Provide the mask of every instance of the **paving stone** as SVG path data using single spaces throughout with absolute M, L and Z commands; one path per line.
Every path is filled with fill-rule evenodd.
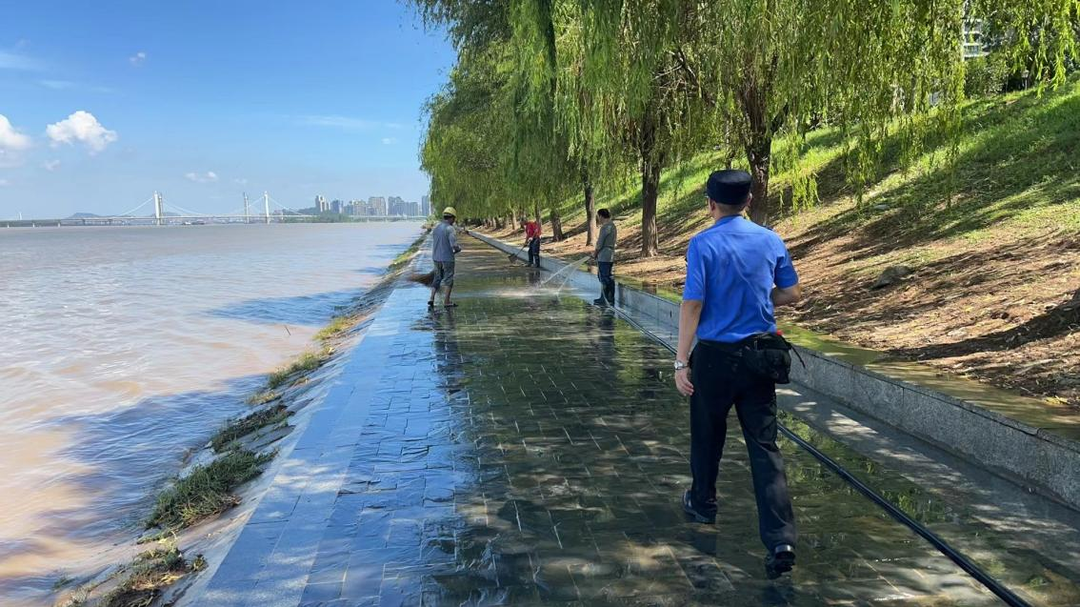
M 666 373 L 671 354 L 616 318 L 579 300 L 530 287 L 526 270 L 509 268 L 503 255 L 463 238 L 466 249 L 458 261 L 457 310 L 426 310 L 424 289 L 403 283 L 393 292 L 349 360 L 334 401 L 325 403 L 289 458 L 257 513 L 263 529 L 249 524 L 210 587 L 225 590 L 287 588 L 273 604 L 350 605 L 749 605 L 890 604 L 995 604 L 994 599 L 936 551 L 861 498 L 789 443 L 782 444 L 802 537 L 796 571 L 781 583 L 765 580 L 752 491 L 738 424 L 733 422 L 719 481 L 721 513 L 717 527 L 687 522 L 679 506 L 680 491 L 688 484 L 688 409 Z M 225 600 L 214 605 L 253 605 L 258 591 L 247 599 Z

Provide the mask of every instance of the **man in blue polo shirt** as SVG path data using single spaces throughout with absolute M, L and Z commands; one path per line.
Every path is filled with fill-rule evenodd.
M 779 235 L 744 218 L 743 211 L 751 204 L 751 176 L 744 171 L 726 170 L 713 172 L 706 183 L 707 205 L 715 224 L 691 239 L 687 254 L 687 273 L 681 306 L 675 380 L 680 393 L 690 397 L 692 486 L 683 496 L 684 510 L 699 522 L 714 523 L 717 511 L 716 482 L 727 430 L 727 416 L 734 405 L 748 450 L 757 505 L 761 538 L 767 549 L 766 572 L 771 579 L 792 569 L 795 559 L 796 528 L 781 455 L 776 443 L 777 432 L 775 383 L 747 368 L 739 354 L 763 333 L 776 333 L 774 306 L 792 304 L 800 298 L 798 278 L 787 249 Z

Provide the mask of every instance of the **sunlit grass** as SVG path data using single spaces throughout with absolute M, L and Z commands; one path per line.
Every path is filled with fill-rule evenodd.
M 266 463 L 272 459 L 272 454 L 258 454 L 248 451 L 239 450 L 230 452 L 203 466 L 198 466 L 159 495 L 154 509 L 147 522 L 148 527 L 156 526 L 168 529 L 179 529 L 188 527 L 237 505 L 240 500 L 233 492 L 238 486 L 258 476 Z

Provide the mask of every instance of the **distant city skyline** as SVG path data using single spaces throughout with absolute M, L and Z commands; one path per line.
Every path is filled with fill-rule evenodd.
M 0 218 L 29 217 L 58 218 L 81 212 L 109 215 L 126 213 L 159 190 L 170 203 L 203 213 L 224 213 L 242 205 L 243 192 L 254 198 L 266 191 L 286 207 L 310 207 L 312 191 L 339 192 L 383 191 L 417 201 L 429 191 L 428 179 L 418 166 L 422 103 L 440 88 L 455 55 L 442 33 L 425 33 L 412 9 L 393 0 L 358 3 L 336 0 L 310 5 L 193 2 L 156 4 L 119 0 L 106 12 L 91 4 L 70 4 L 61 13 L 46 5 L 19 2 L 6 7 L 0 25 Z M 348 200 L 338 193 L 327 198 Z

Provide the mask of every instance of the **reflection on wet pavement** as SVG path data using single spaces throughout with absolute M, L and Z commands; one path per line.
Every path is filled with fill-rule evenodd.
M 505 256 L 469 239 L 458 263 L 458 309 L 426 311 L 424 290 L 403 284 L 380 311 L 381 336 L 389 341 L 382 358 L 366 362 L 379 378 L 366 388 L 367 410 L 314 557 L 306 570 L 301 605 L 477 605 L 481 604 L 672 605 L 997 605 L 997 600 L 942 555 L 861 497 L 789 442 L 783 445 L 800 529 L 799 564 L 790 579 L 765 580 L 749 471 L 737 424 L 733 424 L 718 486 L 722 507 L 716 527 L 687 522 L 679 506 L 680 491 L 688 484 L 688 408 L 671 383 L 669 353 L 614 316 L 575 299 L 530 291 L 530 270 L 508 267 Z

